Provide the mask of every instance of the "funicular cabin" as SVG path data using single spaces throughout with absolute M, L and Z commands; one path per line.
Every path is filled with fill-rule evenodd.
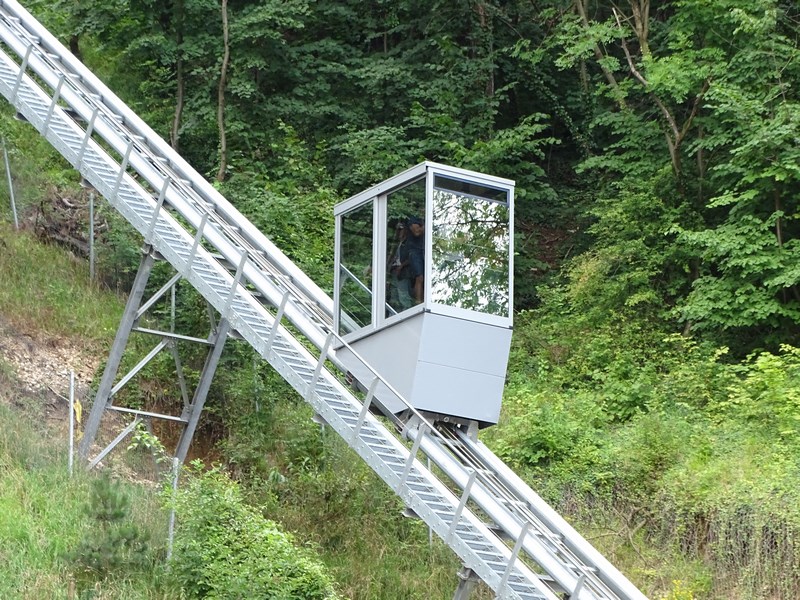
M 483 427 L 498 421 L 512 331 L 513 215 L 514 181 L 426 161 L 338 204 L 335 208 L 336 225 L 335 328 L 348 345 L 336 349 L 337 357 L 364 386 L 375 377 L 356 356 L 364 357 L 411 405 L 433 419 Z M 386 385 L 378 385 L 376 396 L 392 413 L 401 413 L 407 408 Z

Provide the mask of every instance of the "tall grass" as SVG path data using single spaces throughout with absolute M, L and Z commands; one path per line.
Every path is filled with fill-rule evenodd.
M 69 598 L 72 586 L 76 597 L 116 599 L 149 599 L 173 597 L 160 581 L 159 567 L 131 578 L 120 572 L 112 578 L 96 582 L 89 591 L 74 587 L 75 565 L 66 557 L 89 532 L 92 524 L 84 509 L 88 501 L 91 475 L 78 469 L 71 478 L 67 472 L 66 447 L 62 440 L 52 439 L 45 429 L 37 430 L 22 416 L 6 406 L 4 395 L 0 391 L 0 598 L 37 600 L 49 598 Z M 166 516 L 160 508 L 156 490 L 128 484 L 122 484 L 136 509 L 133 516 L 138 526 L 149 532 L 153 540 L 164 542 Z M 13 389 L 13 382 L 0 375 L 0 390 Z
M 26 232 L 16 233 L 8 223 L 0 222 L 0 272 L 3 282 L 0 286 L 0 314 L 19 328 L 41 330 L 51 334 L 69 336 L 95 342 L 112 339 L 123 307 L 122 300 L 116 295 L 88 284 L 88 267 L 84 261 L 75 259 L 61 249 L 40 243 Z

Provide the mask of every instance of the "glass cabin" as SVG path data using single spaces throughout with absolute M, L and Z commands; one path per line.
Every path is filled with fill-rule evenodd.
M 498 420 L 510 344 L 513 308 L 513 181 L 426 161 L 335 206 L 336 227 L 335 326 L 347 345 L 336 349 L 336 355 L 365 387 L 375 378 L 355 355 L 363 357 L 386 381 L 417 409 L 436 419 L 487 426 Z M 395 414 L 407 408 L 387 386 L 379 385 L 375 396 Z

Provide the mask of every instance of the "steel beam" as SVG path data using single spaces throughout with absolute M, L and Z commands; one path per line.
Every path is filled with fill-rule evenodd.
M 464 566 L 458 573 L 459 582 L 454 595 L 453 600 L 469 600 L 476 585 L 480 580 L 478 576 L 468 567 Z
M 138 309 L 144 295 L 145 288 L 150 276 L 154 262 L 154 255 L 151 246 L 144 246 L 139 268 L 130 293 L 110 352 L 109 357 L 88 418 L 84 428 L 84 434 L 79 447 L 79 455 L 84 461 L 88 458 L 91 447 L 95 440 L 103 414 L 111 396 L 111 392 L 120 364 L 123 353 L 128 341 L 136 316 Z
M 200 416 L 226 341 L 230 330 L 230 322 L 226 319 L 222 319 L 217 327 L 214 346 L 207 356 L 205 364 L 189 410 L 188 421 L 178 443 L 174 457 L 182 464 L 185 459 L 199 421 Z

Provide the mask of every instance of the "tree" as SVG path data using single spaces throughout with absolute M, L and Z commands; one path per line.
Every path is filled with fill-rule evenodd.
M 147 537 L 130 520 L 130 499 L 118 482 L 111 479 L 107 473 L 93 481 L 90 501 L 86 507 L 86 512 L 93 524 L 76 548 L 68 554 L 68 559 L 78 570 L 78 579 L 84 583 L 100 580 L 113 575 L 124 577 L 133 575 L 144 567 L 150 557 Z
M 772 331 L 789 340 L 798 334 L 796 238 L 796 167 L 797 105 L 795 93 L 786 83 L 798 74 L 796 9 L 772 0 L 754 3 L 728 0 L 701 3 L 672 2 L 653 9 L 646 0 L 629 1 L 626 12 L 611 3 L 576 0 L 574 14 L 563 13 L 555 39 L 561 48 L 560 66 L 573 69 L 591 85 L 600 109 L 594 118 L 592 155 L 583 162 L 582 169 L 602 174 L 609 184 L 600 193 L 606 200 L 592 210 L 598 220 L 591 231 L 604 236 L 573 272 L 579 276 L 592 261 L 608 261 L 600 270 L 611 281 L 638 282 L 616 301 L 627 305 L 654 287 L 661 293 L 649 296 L 652 305 L 678 306 L 672 315 L 684 321 L 687 328 L 704 328 L 710 332 L 749 328 Z M 623 197 L 644 191 L 649 205 L 662 207 L 656 230 L 641 218 L 652 211 L 620 212 Z M 634 248 L 623 240 L 644 231 L 635 255 L 614 254 L 613 249 Z M 657 143 L 657 130 L 661 130 L 663 143 Z

